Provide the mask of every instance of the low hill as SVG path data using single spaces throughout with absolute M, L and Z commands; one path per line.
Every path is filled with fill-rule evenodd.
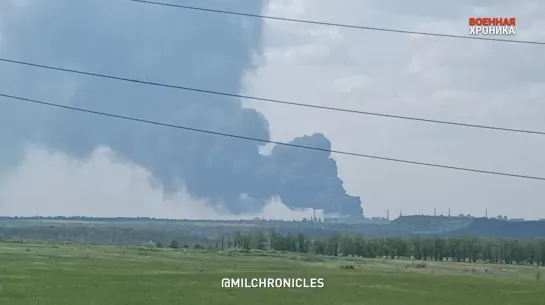
M 0 217 L 0 237 L 27 239 L 47 239 L 57 235 L 61 238 L 70 237 L 74 239 L 99 240 L 110 238 L 129 240 L 141 242 L 167 235 L 171 238 L 181 235 L 191 239 L 207 238 L 211 236 L 216 236 L 220 233 L 231 233 L 237 231 L 246 231 L 258 228 L 266 230 L 274 229 L 278 232 L 284 234 L 291 233 L 295 234 L 302 233 L 309 236 L 328 236 L 334 232 L 347 233 L 356 233 L 368 237 L 387 237 L 394 236 L 398 237 L 425 236 L 446 236 L 473 235 L 483 237 L 507 237 L 512 238 L 545 237 L 545 221 L 535 221 L 515 222 L 502 220 L 457 216 L 453 217 L 443 216 L 403 216 L 387 224 L 353 223 L 324 223 L 310 222 L 249 220 L 241 221 L 207 221 L 185 220 L 166 220 L 142 218 L 121 218 L 103 219 L 68 217 L 44 218 L 46 217 L 16 218 Z
M 476 218 L 460 216 L 453 217 L 443 216 L 405 216 L 397 219 L 392 222 L 389 229 L 390 232 L 410 232 L 411 235 L 435 235 L 448 236 L 471 235 L 485 237 L 500 237 L 517 238 L 540 237 L 545 237 L 545 221 L 513 221 L 483 218 Z
M 449 232 L 447 235 L 451 236 L 458 235 L 472 235 L 484 237 L 503 237 L 514 238 L 545 237 L 545 221 L 527 221 L 515 222 L 503 220 L 480 218 L 475 218 L 469 226 Z
M 414 235 L 425 234 L 441 234 L 462 229 L 471 225 L 474 219 L 470 217 L 456 216 L 457 217 L 445 216 L 433 216 L 420 215 L 416 216 L 402 216 L 395 220 L 391 224 L 391 229 L 395 231 L 410 232 Z

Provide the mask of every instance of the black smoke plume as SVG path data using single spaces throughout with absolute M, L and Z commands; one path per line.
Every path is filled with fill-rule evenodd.
M 252 57 L 260 52 L 262 21 L 139 4 L 125 1 L 95 0 L 89 1 L 53 0 L 49 1 L 31 1 L 23 5 L 5 0 L 0 6 L 0 55 L 15 59 L 148 80 L 235 93 L 241 91 L 243 75 L 252 69 Z M 164 185 L 167 191 L 174 191 L 183 183 L 192 195 L 207 198 L 235 213 L 259 211 L 268 198 L 279 196 L 283 203 L 293 208 L 313 207 L 330 212 L 340 212 L 361 215 L 360 198 L 347 195 L 338 176 L 336 163 L 328 153 L 288 147 L 276 146 L 268 157 L 259 153 L 261 143 L 146 125 L 31 105 L 2 102 L 0 116 L 0 132 L 3 153 L 0 159 L 3 165 L 16 164 L 26 143 L 41 143 L 83 158 L 99 145 L 108 146 L 123 156 L 149 169 Z M 6 93 L 140 118 L 269 140 L 269 127 L 266 118 L 255 110 L 242 107 L 239 99 L 185 92 L 0 63 L 0 90 Z M 259 13 L 265 3 L 256 0 L 206 2 L 213 8 Z M 294 139 L 291 143 L 330 149 L 331 142 L 321 133 Z M 185 1 L 190 5 L 205 5 L 200 1 Z

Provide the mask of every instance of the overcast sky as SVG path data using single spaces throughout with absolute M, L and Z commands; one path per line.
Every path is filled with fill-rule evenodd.
M 247 68 L 242 94 L 320 105 L 460 122 L 545 131 L 545 59 L 543 46 L 486 42 L 368 31 L 276 21 L 267 21 L 260 31 L 261 47 L 255 54 L 255 67 Z M 545 176 L 545 136 L 518 134 L 407 121 L 247 101 L 243 104 L 261 111 L 269 121 L 272 140 L 287 141 L 305 134 L 324 133 L 332 143 L 332 149 L 394 158 L 526 175 Z M 108 148 L 98 148 L 91 156 L 82 160 L 63 152 L 32 146 L 25 155 L 25 161 L 0 181 L 0 214 L 66 214 L 146 216 L 200 218 L 220 217 L 205 207 L 204 198 L 195 199 L 183 192 L 167 200 L 150 185 L 150 173 L 139 165 L 119 161 Z M 461 213 L 479 216 L 504 214 L 512 217 L 545 218 L 545 182 L 432 168 L 345 156 L 334 156 L 348 194 L 361 197 L 364 214 L 368 216 L 385 216 L 388 208 L 392 217 L 398 214 L 432 214 L 435 207 L 438 214 Z M 467 18 L 471 16 L 517 16 L 516 40 L 545 40 L 545 4 L 538 0 L 519 2 L 500 0 L 415 1 L 371 0 L 270 0 L 262 11 L 266 15 L 369 26 L 468 35 Z M 25 15 L 25 10 L 31 10 L 36 0 L 11 0 L 0 7 L 0 49 L 8 47 L 1 37 L 9 32 L 11 22 L 22 16 L 35 16 L 36 24 L 47 19 L 38 11 Z M 293 215 L 282 207 L 258 214 L 289 218 Z M 62 90 L 52 95 L 71 95 L 71 81 L 64 78 Z M 89 24 L 102 24 L 101 30 L 117 24 L 104 25 L 103 15 L 94 13 L 95 20 L 88 20 Z M 126 40 L 137 46 L 139 29 L 135 25 L 134 34 Z M 199 1 L 199 6 L 216 5 L 222 1 Z M 42 87 L 40 92 L 47 93 L 54 89 Z M 136 13 L 131 22 L 142 22 L 138 17 Z M 119 13 L 128 10 L 116 4 Z M 234 10 L 241 11 L 244 6 L 238 4 Z M 179 201 L 185 202 L 181 212 Z M 42 50 L 35 50 L 37 59 Z M 155 16 L 154 23 L 163 20 Z M 142 51 L 141 56 L 153 56 Z M 35 58 L 27 49 L 27 56 Z M 175 19 L 174 11 L 168 17 Z
M 462 40 L 348 29 L 268 20 L 263 31 L 264 54 L 257 70 L 247 75 L 247 94 L 327 106 L 471 123 L 545 131 L 545 49 L 541 46 Z M 545 136 L 515 134 L 381 118 L 252 102 L 248 102 L 266 115 L 270 123 L 273 140 L 286 140 L 302 132 L 320 131 L 330 138 L 334 149 L 426 162 L 537 176 L 545 176 Z M 486 208 L 489 215 L 507 214 L 511 217 L 545 218 L 545 186 L 544 182 L 460 172 L 344 156 L 336 156 L 341 176 L 349 193 L 362 196 L 364 213 L 384 216 L 388 207 L 391 214 L 432 214 L 435 207 L 439 213 L 460 213 L 484 216 Z M 264 14 L 285 17 L 370 26 L 463 35 L 468 35 L 467 19 L 471 16 L 513 16 L 517 17 L 516 40 L 545 40 L 545 2 L 536 0 L 529 1 L 467 0 L 445 1 L 420 0 L 410 1 L 364 0 L 298 0 L 294 1 L 271 1 Z

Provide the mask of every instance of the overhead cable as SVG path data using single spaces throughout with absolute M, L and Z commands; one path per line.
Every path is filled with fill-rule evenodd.
M 475 40 L 508 43 L 513 43 L 539 45 L 545 45 L 545 42 L 538 41 L 516 40 L 496 38 L 488 38 L 476 36 L 469 36 L 446 34 L 427 32 L 396 29 L 377 27 L 354 25 L 339 23 L 316 21 L 279 17 L 256 14 L 245 13 L 232 11 L 215 9 L 168 3 L 154 1 L 138 0 L 127 0 L 127 1 L 145 4 L 155 5 L 174 8 L 212 13 L 242 16 L 247 17 L 283 21 L 319 25 L 347 28 L 363 30 L 395 33 L 404 34 L 408 34 L 424 36 L 429 36 L 458 39 Z
M 316 105 L 284 100 L 273 99 L 239 94 L 210 90 L 184 86 L 171 84 L 147 81 L 136 79 L 112 75 L 72 69 L 57 67 L 49 65 L 33 63 L 25 61 L 14 60 L 0 57 L 0 62 L 3 62 L 65 72 L 120 81 L 167 88 L 215 95 L 232 97 L 263 102 L 273 103 L 301 107 L 311 108 L 330 111 L 349 113 L 360 115 L 374 116 L 388 118 L 439 124 L 450 125 L 461 127 L 485 129 L 506 132 L 531 134 L 540 135 L 545 135 L 545 131 L 541 131 L 494 126 L 458 122 L 399 115 L 342 108 Z
M 534 180 L 540 180 L 545 181 L 545 177 L 532 176 L 509 173 L 469 168 L 436 164 L 424 162 L 400 159 L 359 153 L 328 149 L 269 140 L 221 132 L 195 128 L 187 126 L 177 125 L 164 123 L 138 118 L 120 115 L 106 112 L 102 112 L 88 109 L 63 105 L 32 99 L 6 94 L 0 93 L 0 97 L 24 102 L 65 109 L 67 110 L 81 112 L 113 118 L 172 128 L 189 131 L 219 136 L 272 144 L 331 153 L 356 157 L 381 160 L 385 161 L 446 169 L 492 175 Z

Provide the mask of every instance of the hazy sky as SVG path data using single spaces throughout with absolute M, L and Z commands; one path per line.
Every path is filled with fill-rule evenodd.
M 246 72 L 241 93 L 263 97 L 336 107 L 462 122 L 545 131 L 545 59 L 542 46 L 451 39 L 337 28 L 267 20 L 255 39 L 261 46 L 254 51 L 254 67 L 241 66 Z M 0 215 L 45 214 L 148 216 L 198 218 L 227 217 L 225 213 L 206 208 L 207 198 L 195 198 L 183 190 L 167 198 L 154 186 L 152 174 L 142 166 L 115 156 L 115 152 L 97 145 L 90 156 L 83 157 L 56 148 L 32 146 L 17 155 L 24 160 L 0 178 Z M 324 133 L 336 149 L 395 158 L 527 175 L 545 176 L 545 137 L 439 125 L 244 101 L 244 105 L 261 111 L 268 120 L 272 140 L 285 141 L 307 134 Z M 489 215 L 505 214 L 512 217 L 545 218 L 545 182 L 484 175 L 344 156 L 334 156 L 347 193 L 362 197 L 364 214 L 371 216 L 390 214 L 427 214 L 448 212 L 481 215 L 488 209 Z M 92 33 L 91 37 L 78 37 L 76 49 L 59 47 L 26 48 L 23 53 L 11 54 L 42 62 L 47 58 L 54 59 L 51 63 L 76 68 L 110 68 L 110 62 L 125 54 L 115 50 L 135 49 L 144 67 L 118 66 L 125 75 L 152 80 L 173 82 L 166 61 L 155 67 L 151 65 L 158 46 L 146 46 L 153 29 L 175 33 L 183 23 L 171 24 L 189 13 L 176 10 L 147 17 L 152 8 L 141 4 L 111 4 L 114 9 L 88 15 L 87 23 L 71 21 L 70 15 L 39 10 L 47 6 L 35 4 L 41 0 L 11 0 L 0 4 L 0 50 L 10 48 L 8 38 L 23 21 L 47 33 L 69 33 Z M 471 16 L 516 16 L 518 22 L 516 39 L 545 41 L 545 4 L 537 0 L 523 2 L 474 0 L 443 1 L 329 0 L 270 0 L 261 13 L 276 16 L 383 27 L 464 35 L 468 34 L 467 18 Z M 28 79 L 32 79 L 32 97 L 70 100 L 75 96 L 91 99 L 93 92 L 76 92 L 80 82 L 73 76 L 38 72 L 5 70 L 0 80 L 13 76 L 8 89 L 18 88 L 13 94 L 24 95 Z M 203 29 L 205 21 L 195 28 L 183 28 L 185 32 L 204 30 L 208 34 L 198 41 L 185 41 L 186 45 L 165 44 L 179 49 L 168 52 L 169 59 L 188 49 L 198 54 L 198 47 L 224 49 L 229 42 L 213 38 L 214 28 Z M 298 217 L 273 199 L 272 206 L 257 215 L 284 218 Z M 244 1 L 199 1 L 198 5 L 243 11 Z M 19 31 L 18 49 L 28 45 L 28 36 L 41 31 Z M 222 74 L 221 63 L 211 61 L 208 73 Z M 60 41 L 62 37 L 41 35 L 39 42 Z M 114 41 L 100 49 L 91 44 L 101 39 Z M 228 17 L 248 27 L 256 26 L 253 21 Z M 18 136 L 5 128 L 0 135 L 7 138 Z M 47 115 L 36 115 L 35 124 L 49 120 Z M 18 130 L 26 131 L 27 124 L 19 123 Z M 24 140 L 32 144 L 33 136 Z M 99 50 L 97 55 L 87 49 Z M 228 61 L 229 68 L 237 63 Z
M 257 70 L 247 76 L 247 94 L 328 106 L 480 124 L 545 131 L 545 49 L 541 46 L 449 39 L 298 24 L 278 21 L 267 21 L 263 31 L 264 55 Z M 545 176 L 545 136 L 514 134 L 405 121 L 251 102 L 246 102 L 264 113 L 270 122 L 272 139 L 286 140 L 302 132 L 320 131 L 330 138 L 334 149 L 442 164 L 539 176 Z M 432 214 L 435 207 L 439 213 L 469 213 L 482 216 L 487 208 L 489 215 L 507 214 L 512 217 L 545 218 L 545 186 L 544 182 L 490 176 L 336 155 L 340 173 L 348 192 L 362 196 L 364 213 L 384 216 L 387 208 L 396 215 L 401 210 L 406 214 L 419 213 Z M 536 0 L 524 1 L 458 0 L 454 1 L 316 0 L 271 1 L 264 14 L 285 17 L 369 26 L 468 35 L 467 19 L 471 16 L 515 16 L 517 20 L 516 39 L 545 41 L 545 2 Z

